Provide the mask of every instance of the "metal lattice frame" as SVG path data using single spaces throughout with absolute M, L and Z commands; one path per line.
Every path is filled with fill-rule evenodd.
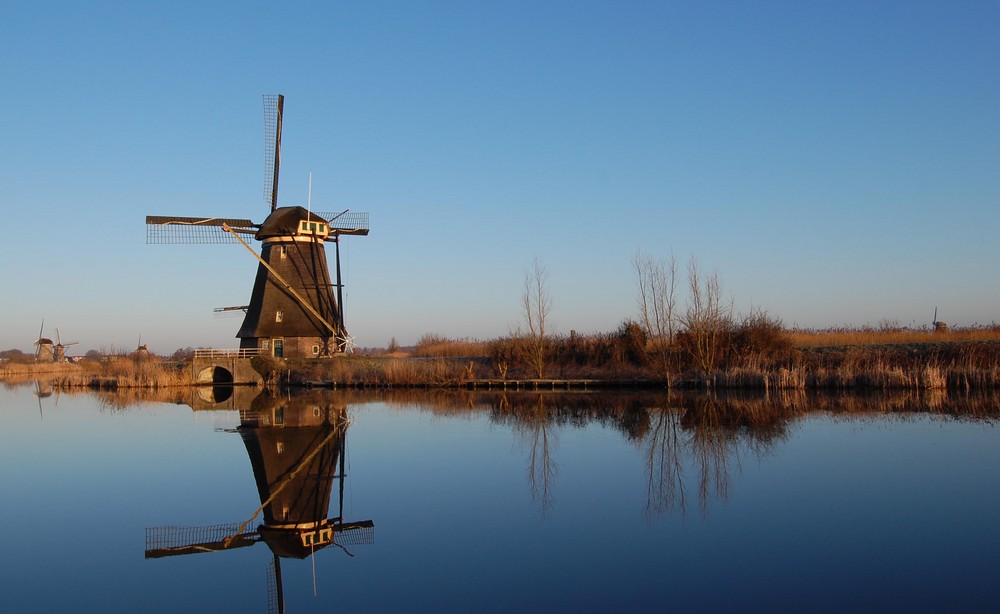
M 167 550 L 187 548 L 199 544 L 211 544 L 220 543 L 231 536 L 236 535 L 240 527 L 240 523 L 229 523 L 197 527 L 186 527 L 169 525 L 165 526 L 146 528 L 146 551 Z M 255 534 L 249 534 L 247 538 L 255 538 Z
M 225 231 L 221 226 L 225 224 L 237 232 L 245 235 L 252 236 L 256 233 L 256 226 L 251 220 L 245 219 L 217 218 L 190 218 L 174 216 L 147 216 L 146 220 L 147 228 L 147 244 L 222 244 L 237 243 L 236 238 L 230 233 Z
M 353 546 L 364 545 L 374 545 L 374 526 L 358 526 L 341 529 L 337 529 L 334 536 L 334 541 L 336 544 Z
M 358 212 L 346 211 L 342 213 L 316 212 L 314 214 L 327 220 L 331 233 L 338 234 L 352 234 L 367 235 L 369 230 L 369 214 L 366 212 Z
M 265 129 L 264 134 L 264 143 L 265 147 L 264 156 L 265 160 L 264 185 L 264 202 L 270 207 L 274 201 L 275 181 L 274 173 L 276 161 L 280 165 L 278 149 L 278 133 L 280 129 L 279 114 L 279 99 L 283 97 L 279 94 L 263 95 Z

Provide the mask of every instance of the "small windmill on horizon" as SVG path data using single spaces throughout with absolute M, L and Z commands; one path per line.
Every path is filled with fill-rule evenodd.
M 54 362 L 54 345 L 51 339 L 43 336 L 44 324 L 43 318 L 37 338 L 33 343 L 35 347 L 35 354 L 34 358 L 35 362 Z
M 249 305 L 235 308 L 246 311 L 244 321 L 237 334 L 241 349 L 252 349 L 276 357 L 324 357 L 345 352 L 348 348 L 349 336 L 344 324 L 340 253 L 340 238 L 345 235 L 368 235 L 368 213 L 345 211 L 336 214 L 316 212 L 300 206 L 278 206 L 278 187 L 284 96 L 264 95 L 265 123 L 265 198 L 271 212 L 259 225 L 248 219 L 208 217 L 146 216 L 148 244 L 240 243 L 255 256 L 259 263 Z M 332 283 L 325 250 L 325 242 L 333 242 L 336 247 L 336 283 Z M 252 238 L 262 242 L 260 255 L 247 242 Z

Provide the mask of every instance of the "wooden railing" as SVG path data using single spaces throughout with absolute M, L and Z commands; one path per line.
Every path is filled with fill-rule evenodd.
M 259 348 L 246 348 L 228 349 L 206 348 L 199 348 L 194 351 L 194 357 L 197 359 L 237 358 L 249 358 L 262 354 Z

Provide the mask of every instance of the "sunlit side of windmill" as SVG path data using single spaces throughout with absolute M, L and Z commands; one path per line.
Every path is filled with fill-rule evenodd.
M 280 95 L 264 96 L 265 120 L 265 199 L 271 212 L 260 225 L 248 219 L 200 218 L 169 216 L 146 216 L 147 243 L 240 243 L 255 256 L 259 263 L 249 305 L 227 309 L 242 309 L 247 313 L 237 335 L 241 349 L 280 358 L 326 357 L 347 351 L 350 339 L 344 324 L 339 242 L 343 235 L 368 235 L 368 214 L 346 210 L 336 214 L 316 212 L 300 206 L 277 206 L 284 96 Z M 325 242 L 333 242 L 336 248 L 336 283 L 332 282 L 325 250 Z M 262 242 L 259 256 L 248 243 L 249 238 Z

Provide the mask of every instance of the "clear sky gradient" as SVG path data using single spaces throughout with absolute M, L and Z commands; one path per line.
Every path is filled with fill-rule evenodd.
M 43 317 L 47 335 L 80 342 L 79 350 L 134 347 L 139 337 L 160 354 L 187 346 L 236 347 L 240 319 L 213 316 L 213 307 L 247 304 L 257 264 L 239 245 L 145 245 L 145 214 L 265 218 L 262 93 L 286 94 L 279 204 L 306 204 L 309 172 L 313 173 L 312 209 L 370 211 L 371 235 L 344 239 L 346 324 L 361 347 L 416 342 L 424 333 L 485 339 L 506 334 L 519 323 L 523 275 L 536 255 L 549 270 L 553 328 L 557 333 L 610 331 L 637 312 L 632 256 L 638 249 L 657 257 L 697 258 L 703 272 L 716 272 L 739 312 L 758 306 L 797 326 L 929 325 L 934 311 L 952 326 L 1000 321 L 1000 167 L 1000 3 L 992 1 L 484 2 L 7 2 L 0 25 L 4 118 L 0 120 L 3 250 L 0 347 L 30 350 Z

